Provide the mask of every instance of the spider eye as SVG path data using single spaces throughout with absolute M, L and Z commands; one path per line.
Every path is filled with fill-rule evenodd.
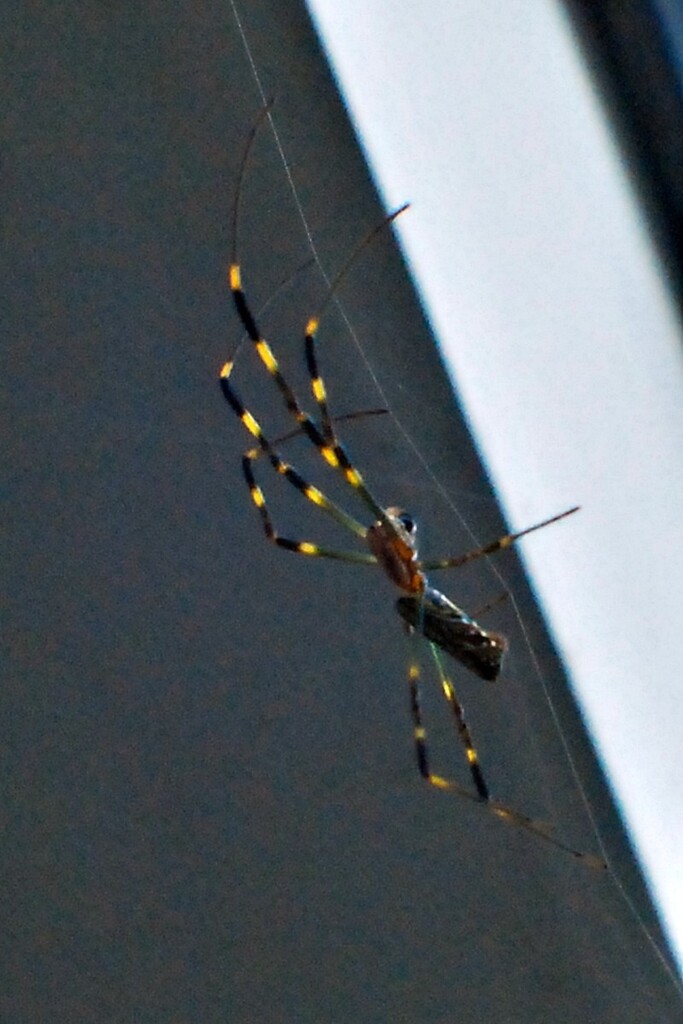
M 416 529 L 416 523 L 414 518 L 408 513 L 402 512 L 397 517 L 407 533 L 412 534 Z

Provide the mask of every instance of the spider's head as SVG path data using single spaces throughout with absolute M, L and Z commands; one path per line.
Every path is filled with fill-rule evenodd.
M 398 507 L 390 507 L 384 510 L 386 519 L 376 521 L 368 531 L 367 540 L 370 549 L 393 583 L 405 592 L 414 593 L 421 591 L 425 584 L 424 575 L 420 567 L 417 555 L 417 525 L 415 519 L 408 513 Z

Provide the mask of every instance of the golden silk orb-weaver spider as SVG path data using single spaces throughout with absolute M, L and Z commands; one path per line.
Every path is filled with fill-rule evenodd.
M 237 315 L 261 362 L 279 390 L 296 427 L 291 434 L 301 433 L 309 440 L 327 465 L 335 469 L 367 508 L 373 520 L 367 527 L 306 479 L 278 450 L 285 437 L 271 442 L 258 421 L 239 396 L 233 384 L 234 357 L 222 366 L 219 383 L 226 400 L 257 445 L 243 453 L 242 469 L 250 497 L 259 514 L 266 538 L 278 547 L 302 555 L 380 567 L 401 593 L 395 607 L 409 629 L 426 638 L 467 761 L 473 789 L 431 771 L 419 693 L 420 669 L 416 659 L 410 663 L 408 677 L 415 752 L 420 775 L 429 784 L 485 806 L 494 816 L 528 831 L 590 865 L 604 866 L 603 860 L 569 846 L 551 834 L 548 827 L 491 797 L 466 719 L 441 655 L 444 651 L 484 681 L 498 678 L 508 641 L 500 634 L 486 630 L 429 583 L 428 574 L 431 570 L 454 568 L 509 547 L 522 537 L 573 514 L 575 507 L 519 532 L 506 535 L 464 554 L 431 561 L 419 558 L 416 523 L 412 516 L 398 507 L 385 507 L 376 499 L 336 433 L 337 422 L 329 412 L 326 387 L 318 365 L 317 336 L 322 314 L 357 255 L 379 231 L 392 222 L 405 207 L 389 215 L 362 240 L 330 285 L 318 315 L 309 318 L 304 331 L 304 353 L 317 419 L 307 413 L 283 374 L 277 356 L 261 332 L 243 287 L 237 248 L 239 210 L 246 165 L 259 125 L 270 110 L 267 104 L 253 126 L 246 145 L 239 172 L 233 210 L 233 248 L 228 278 Z M 261 457 L 310 502 L 365 542 L 365 551 L 329 549 L 307 540 L 285 538 L 277 532 L 262 489 L 255 479 L 254 463 Z

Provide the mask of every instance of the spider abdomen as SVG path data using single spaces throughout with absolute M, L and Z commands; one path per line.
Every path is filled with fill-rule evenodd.
M 508 646 L 506 638 L 498 633 L 487 631 L 436 589 L 427 587 L 420 596 L 403 596 L 396 601 L 397 611 L 407 623 L 482 679 L 493 682 L 501 671 L 503 657 Z

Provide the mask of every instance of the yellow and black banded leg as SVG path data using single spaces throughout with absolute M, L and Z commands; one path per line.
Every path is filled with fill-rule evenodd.
M 229 284 L 238 316 L 264 365 L 282 394 L 286 407 L 329 465 L 339 470 L 346 481 L 359 495 L 376 519 L 388 524 L 384 509 L 368 490 L 360 473 L 353 465 L 343 447 L 336 439 L 332 419 L 327 408 L 324 385 L 316 367 L 311 375 L 316 401 L 324 401 L 323 424 L 323 434 L 319 431 L 315 423 L 303 410 L 294 392 L 281 372 L 278 361 L 267 341 L 263 338 L 242 286 L 240 264 L 237 256 L 241 197 L 249 157 L 259 128 L 270 112 L 273 103 L 271 99 L 263 106 L 250 131 L 242 157 L 234 200 L 232 234 L 233 239 L 232 258 L 229 270 Z M 320 315 L 310 322 L 315 324 L 313 335 L 323 311 L 331 299 L 338 285 L 358 255 L 385 226 L 393 221 L 409 204 L 405 204 L 372 229 L 352 253 L 328 289 Z M 220 379 L 227 381 L 232 368 L 232 361 L 223 367 Z M 314 377 L 319 383 L 313 384 Z
M 441 658 L 435 645 L 430 643 L 430 649 L 438 671 L 442 691 L 452 711 L 455 720 L 457 731 L 465 752 L 474 785 L 478 795 L 482 801 L 488 801 L 490 795 L 480 767 L 477 752 L 474 746 L 469 728 L 465 719 L 464 710 L 457 697 L 453 686 L 444 669 Z
M 429 767 L 426 731 L 423 724 L 419 696 L 420 669 L 416 661 L 412 662 L 409 669 L 409 680 L 415 744 L 419 771 L 423 778 L 437 788 L 456 794 L 484 807 L 498 819 L 537 836 L 549 844 L 566 852 L 587 866 L 598 869 L 606 869 L 606 864 L 603 858 L 577 849 L 556 838 L 547 824 L 531 818 L 491 797 L 481 772 L 469 732 L 451 684 L 442 668 L 438 652 L 430 643 L 439 674 L 443 691 L 455 715 L 459 734 L 465 748 L 476 792 L 472 791 L 454 780 L 432 774 Z
M 276 383 L 284 398 L 286 408 L 294 417 L 300 430 L 306 435 L 329 465 L 340 470 L 346 481 L 353 487 L 363 491 L 364 483 L 359 472 L 354 467 L 342 446 L 334 439 L 332 444 L 328 443 L 314 421 L 301 407 L 295 394 L 280 369 L 279 363 L 269 344 L 261 335 L 242 288 L 240 269 L 236 262 L 230 266 L 230 285 L 237 313 L 262 362 Z M 252 429 L 251 423 L 253 419 L 239 401 L 235 402 L 231 396 L 235 394 L 229 380 L 234 364 L 233 359 L 224 365 L 220 376 L 224 394 L 233 408 L 253 435 L 261 442 L 261 435 Z M 376 517 L 384 511 L 372 500 L 371 508 Z
M 311 381 L 311 389 L 319 410 L 323 434 L 327 442 L 334 445 L 337 441 L 327 399 L 326 388 L 317 363 L 316 342 L 316 337 L 319 325 L 319 318 L 314 317 L 309 320 L 305 330 L 305 353 L 307 367 Z
M 374 226 L 356 246 L 330 284 L 319 311 L 318 315 L 310 318 L 305 328 L 305 354 L 307 367 L 311 381 L 311 389 L 320 413 L 320 420 L 326 441 L 333 446 L 337 443 L 333 422 L 329 410 L 325 385 L 319 370 L 317 359 L 317 334 L 322 316 L 337 290 L 341 282 L 362 251 L 372 243 L 373 239 L 409 207 L 407 203 L 388 215 L 378 224 Z
M 431 781 L 427 744 L 427 737 L 422 718 L 419 689 L 420 681 L 420 670 L 417 662 L 413 661 L 409 664 L 408 676 L 410 695 L 410 702 L 416 757 L 420 775 L 427 781 Z
M 314 445 L 328 464 L 339 471 L 345 480 L 359 495 L 376 519 L 385 520 L 385 511 L 368 490 L 360 473 L 353 464 L 343 446 L 336 438 L 331 417 L 325 404 L 328 437 L 321 433 L 316 424 L 301 407 L 295 394 L 281 371 L 279 363 L 269 344 L 261 335 L 241 285 L 241 275 L 239 265 L 235 262 L 230 266 L 229 279 L 236 310 L 247 333 L 254 344 L 257 353 L 283 396 L 286 407 L 304 433 Z M 225 363 L 220 380 L 228 380 L 234 363 Z M 319 393 L 325 394 L 323 381 L 319 378 Z
M 261 334 L 241 284 L 241 271 L 238 262 L 232 262 L 229 268 L 229 284 L 237 314 L 260 359 L 274 380 L 283 397 L 287 409 L 302 425 L 308 418 L 301 408 L 295 394 L 282 374 L 277 360 L 269 344 Z
M 270 113 L 273 103 L 272 99 L 263 105 L 251 128 L 242 157 L 235 194 L 233 210 L 232 237 L 233 241 L 232 254 L 228 275 L 230 289 L 237 314 L 259 357 L 274 380 L 282 395 L 287 409 L 295 418 L 305 432 L 309 432 L 310 419 L 302 410 L 296 396 L 281 372 L 277 360 L 268 343 L 262 336 L 242 286 L 240 265 L 237 257 L 241 199 L 246 170 L 253 145 L 261 124 Z M 314 443 L 322 442 L 322 438 L 312 437 Z
M 259 126 L 268 114 L 273 101 L 265 104 L 253 126 L 246 145 L 241 164 L 233 211 L 233 244 L 232 257 L 228 273 L 229 285 L 237 314 L 260 359 L 275 382 L 283 397 L 287 410 L 292 414 L 303 430 L 320 449 L 323 444 L 323 439 L 308 416 L 302 409 L 294 392 L 281 372 L 278 361 L 268 343 L 261 333 L 242 286 L 241 277 L 241 270 L 237 254 L 239 226 L 239 214 L 243 182 L 249 157 Z M 228 364 L 232 370 L 234 359 Z
M 322 434 L 314 422 L 303 410 L 293 390 L 282 373 L 279 363 L 269 344 L 261 333 L 242 286 L 240 266 L 237 255 L 238 222 L 242 185 L 249 155 L 258 127 L 270 109 L 270 104 L 266 104 L 252 129 L 243 157 L 235 200 L 233 222 L 233 252 L 228 277 L 236 312 L 259 357 L 282 394 L 286 408 L 329 465 L 338 470 L 371 511 L 376 519 L 386 522 L 385 511 L 368 490 L 362 477 L 337 439 L 327 404 L 324 384 L 318 371 L 314 352 L 312 347 L 313 368 L 311 375 L 313 391 L 323 419 Z M 353 253 L 329 289 L 324 305 L 328 303 L 335 289 L 360 250 L 388 223 L 402 211 L 398 210 L 373 229 Z M 313 336 L 317 330 L 320 316 L 309 321 Z M 232 361 L 224 367 L 221 378 L 228 379 L 232 366 Z
M 536 524 L 517 533 L 506 535 L 488 544 L 465 553 L 451 558 L 424 561 L 422 565 L 425 572 L 437 569 L 456 568 L 481 557 L 494 554 L 511 546 L 519 539 L 529 534 L 561 520 L 578 511 L 580 506 L 576 506 L 548 519 Z
M 276 530 L 269 512 L 263 491 L 256 481 L 253 471 L 253 463 L 264 453 L 264 449 L 252 449 L 244 454 L 242 461 L 243 472 L 251 499 L 259 513 L 266 538 L 279 547 L 300 554 L 316 557 L 324 557 L 357 564 L 376 565 L 376 558 L 367 552 L 345 551 L 326 548 L 308 540 L 294 540 L 280 536 Z M 268 456 L 272 465 L 310 501 L 328 511 L 344 525 L 348 525 L 346 514 L 331 502 L 316 488 L 306 482 L 295 469 L 275 456 L 278 461 L 277 466 L 272 455 L 269 451 Z M 336 513 L 341 513 L 342 518 Z
M 419 771 L 423 778 L 437 788 L 454 790 L 470 799 L 485 802 L 489 800 L 489 792 L 479 765 L 478 758 L 464 714 L 451 683 L 447 677 L 434 647 L 430 644 L 438 671 L 443 692 L 454 714 L 459 737 L 464 747 L 476 794 L 456 782 L 434 774 L 430 771 L 427 743 L 427 734 L 423 723 L 419 692 L 420 678 L 420 669 L 417 660 L 413 659 L 410 663 L 408 677 L 409 681 L 411 713 L 413 723 L 416 754 Z
M 320 508 L 342 525 L 364 540 L 368 531 L 365 527 L 328 498 L 318 488 L 306 481 L 292 465 L 284 460 L 267 439 L 255 417 L 245 408 L 230 381 L 231 363 L 226 363 L 221 372 L 220 381 L 225 398 L 246 429 L 258 442 L 259 448 L 248 451 L 243 458 L 243 472 L 252 501 L 259 512 L 267 538 L 283 548 L 303 554 L 326 557 L 363 564 L 376 564 L 376 559 L 370 553 L 324 549 L 309 541 L 293 541 L 279 536 L 270 517 L 262 490 L 255 479 L 251 463 L 263 455 L 267 458 L 275 472 L 282 476 L 310 502 Z

